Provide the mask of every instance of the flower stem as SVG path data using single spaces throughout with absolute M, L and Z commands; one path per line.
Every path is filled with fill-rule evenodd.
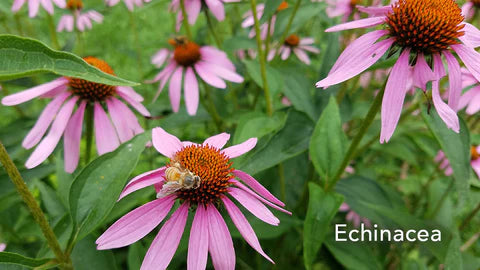
M 263 88 L 266 102 L 266 109 L 267 115 L 272 116 L 273 114 L 273 108 L 270 96 L 268 85 L 266 69 L 266 63 L 264 53 L 262 46 L 261 34 L 259 22 L 257 15 L 256 0 L 250 0 L 253 18 L 254 18 L 254 24 L 256 35 L 257 48 L 259 57 L 261 76 L 263 84 Z
M 92 145 L 93 145 L 93 127 L 94 121 L 93 116 L 94 118 L 93 109 L 93 104 L 88 103 L 87 105 L 86 112 L 86 136 L 87 138 L 85 152 L 85 165 L 87 165 L 90 161 Z
M 53 46 L 56 50 L 59 50 L 61 48 L 58 41 L 57 34 L 53 18 L 49 13 L 47 16 L 48 26 L 52 42 Z
M 341 176 L 353 157 L 355 156 L 355 153 L 362 139 L 373 122 L 377 113 L 380 110 L 385 89 L 386 81 L 385 84 L 378 93 L 369 110 L 357 134 L 352 141 L 342 162 L 333 179 L 330 186 L 328 182 L 326 184 L 326 190 L 333 188 L 338 181 L 339 181 Z
M 50 248 L 51 248 L 59 262 L 65 263 L 69 264 L 70 259 L 64 255 L 62 251 L 59 243 L 44 214 L 33 196 L 29 190 L 27 186 L 15 165 L 8 154 L 2 142 L 0 140 L 0 163 L 2 164 L 10 178 L 14 184 L 18 192 L 29 209 L 33 216 L 35 221 L 41 228 L 42 232 L 45 237 Z
M 184 0 L 180 0 L 180 4 L 181 10 L 183 16 L 183 20 L 182 25 L 183 25 L 186 32 L 186 34 L 189 40 L 192 40 L 192 34 L 190 28 L 190 26 L 188 22 L 188 17 L 185 6 Z
M 286 38 L 289 33 L 294 18 L 297 12 L 302 1 L 303 0 L 297 0 L 294 6 L 291 14 L 287 23 L 287 25 L 280 39 L 279 38 L 280 43 L 278 44 L 282 44 L 284 43 Z M 278 50 L 280 49 L 280 46 L 279 46 L 276 54 L 278 54 Z
M 206 19 L 208 27 L 214 39 L 216 46 L 221 49 L 221 42 L 213 26 L 213 24 L 211 18 L 209 14 L 208 9 L 204 9 L 204 12 Z

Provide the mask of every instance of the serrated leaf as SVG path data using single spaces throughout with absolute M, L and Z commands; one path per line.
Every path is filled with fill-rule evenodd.
M 317 253 L 322 245 L 326 235 L 330 228 L 331 221 L 337 212 L 343 200 L 343 196 L 337 193 L 327 193 L 319 186 L 313 183 L 309 183 L 309 199 L 307 212 L 304 224 L 304 232 L 303 243 L 304 253 L 303 251 L 304 262 L 307 269 L 311 269 Z
M 83 79 L 94 82 L 112 85 L 134 86 L 139 84 L 105 73 L 87 63 L 79 57 L 73 54 L 65 52 L 53 50 L 38 40 L 10 35 L 0 35 L 0 80 L 9 80 L 41 73 L 50 72 L 59 75 Z
M 123 144 L 119 148 L 113 152 L 102 155 L 84 168 L 74 180 L 70 189 L 69 196 L 69 202 L 71 214 L 76 227 L 79 240 L 97 227 L 103 219 L 105 219 L 113 207 L 130 175 L 137 163 L 140 155 L 144 149 L 147 141 L 149 140 L 150 132 L 146 132 Z

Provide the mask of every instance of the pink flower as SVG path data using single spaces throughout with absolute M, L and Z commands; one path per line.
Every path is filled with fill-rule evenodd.
M 443 170 L 445 175 L 448 176 L 452 175 L 453 171 L 448 160 L 443 151 L 440 150 L 434 160 L 436 161 L 434 162 L 440 163 L 439 168 Z
M 243 16 L 244 20 L 243 20 L 241 25 L 243 28 L 247 28 L 252 27 L 249 33 L 249 38 L 253 38 L 256 34 L 254 26 L 254 19 L 253 14 L 251 10 L 248 10 Z M 260 36 L 262 40 L 266 39 L 268 28 L 268 23 L 264 23 L 260 25 Z M 265 8 L 264 4 L 258 4 L 256 7 L 256 16 L 259 21 L 262 16 Z M 271 18 L 270 28 L 269 35 L 273 35 L 274 31 L 274 27 L 276 22 L 276 15 L 274 14 Z M 277 13 L 288 8 L 288 4 L 285 0 L 277 7 Z
M 339 211 L 343 212 L 347 212 L 346 217 L 346 221 L 351 222 L 356 228 L 360 227 L 360 223 L 362 223 L 367 227 L 371 227 L 371 223 L 369 219 L 362 217 L 352 210 L 351 209 L 347 203 L 342 203 L 342 204 L 339 209 Z
M 75 78 L 61 77 L 55 80 L 3 98 L 2 104 L 8 106 L 18 105 L 38 97 L 53 98 L 41 114 L 35 125 L 23 140 L 22 146 L 28 150 L 39 144 L 26 162 L 25 166 L 30 169 L 39 165 L 52 153 L 63 135 L 64 145 L 65 171 L 72 173 L 78 165 L 80 143 L 85 110 L 87 106 L 93 109 L 95 135 L 97 150 L 99 155 L 115 150 L 121 143 L 130 140 L 134 135 L 144 132 L 132 111 L 118 99 L 117 95 L 123 99 L 144 116 L 151 115 L 142 104 L 143 98 L 130 87 L 117 86 L 118 87 L 95 83 Z M 113 71 L 105 61 L 92 57 L 85 57 L 85 61 L 103 71 L 113 75 Z M 110 116 L 105 113 L 103 108 L 106 103 Z M 79 102 L 75 114 L 73 108 Z M 50 126 L 48 134 L 44 136 Z
M 476 0 L 467 0 L 465 4 L 462 7 L 462 14 L 464 15 L 465 19 L 465 20 L 469 20 L 473 18 L 475 14 L 475 13 L 480 6 L 480 1 Z
M 241 211 L 230 199 L 233 198 L 259 219 L 274 226 L 278 225 L 279 221 L 264 204 L 281 211 L 292 214 L 280 207 L 285 205 L 276 198 L 256 180 L 245 172 L 233 169 L 231 159 L 250 151 L 256 144 L 257 138 L 252 138 L 240 144 L 222 149 L 231 136 L 225 132 L 206 139 L 201 145 L 185 141 L 184 142 L 160 128 L 154 128 L 152 132 L 153 146 L 163 155 L 171 159 L 166 166 L 137 176 L 128 183 L 121 194 L 120 199 L 137 190 L 154 184 L 157 192 L 157 199 L 133 210 L 118 220 L 97 239 L 97 249 L 102 250 L 127 246 L 141 239 L 159 225 L 168 214 L 177 199 L 181 204 L 162 227 L 152 243 L 142 263 L 141 270 L 166 269 L 174 255 L 183 233 L 189 210 L 192 209 L 195 213 L 189 238 L 187 261 L 187 269 L 205 269 L 209 251 L 215 269 L 235 269 L 235 253 L 230 233 L 224 220 L 217 207 L 223 205 L 235 225 L 248 244 L 269 261 L 273 262 L 263 251 L 253 229 Z
M 387 29 L 378 30 L 365 34 L 350 44 L 340 56 L 327 77 L 316 83 L 317 87 L 326 87 L 343 82 L 359 74 L 375 63 L 391 48 L 400 49 L 400 56 L 391 71 L 386 86 L 382 104 L 382 126 L 380 138 L 380 142 L 387 142 L 393 134 L 399 119 L 408 85 L 408 81 L 412 79 L 413 85 L 425 91 L 427 82 L 432 80 L 432 93 L 433 103 L 438 113 L 449 128 L 459 133 L 459 121 L 456 114 L 461 92 L 461 75 L 459 62 L 451 52 L 452 49 L 463 62 L 467 68 L 476 78 L 480 79 L 480 54 L 473 49 L 480 45 L 480 31 L 472 25 L 463 21 L 460 8 L 454 0 L 402 0 L 388 7 L 366 8 L 362 10 L 375 16 L 335 26 L 326 30 L 330 32 L 356 28 L 364 28 L 382 25 Z M 449 86 L 448 93 L 449 105 L 441 99 L 439 88 L 439 79 L 447 75 L 442 57 L 446 60 L 448 68 Z M 433 72 L 426 59 L 433 60 Z
M 6 244 L 4 243 L 0 243 L 0 252 L 3 252 L 6 248 Z
M 52 2 L 56 5 L 61 8 L 65 8 L 66 5 L 65 0 L 14 0 L 12 7 L 12 11 L 14 12 L 18 12 L 23 5 L 27 2 L 28 2 L 29 13 L 29 17 L 35 17 L 37 14 L 39 9 L 40 3 L 46 11 L 50 14 L 54 14 L 54 8 Z
M 76 26 L 78 30 L 82 32 L 87 29 L 92 29 L 92 20 L 100 24 L 103 20 L 103 16 L 99 13 L 97 11 L 91 10 L 82 13 L 83 5 L 82 0 L 68 0 L 67 5 L 67 9 L 71 10 L 74 15 L 64 15 L 61 17 L 57 27 L 57 32 L 61 32 L 65 30 L 72 33 L 76 19 Z
M 165 48 L 158 51 L 152 58 L 152 63 L 160 68 L 165 62 L 169 62 L 164 68 L 154 79 L 148 82 L 155 82 L 160 81 L 160 85 L 157 93 L 154 99 L 156 99 L 161 92 L 169 80 L 169 94 L 172 107 L 174 112 L 178 112 L 180 103 L 182 84 L 182 77 L 184 77 L 184 92 L 185 102 L 188 114 L 195 115 L 198 107 L 199 97 L 199 88 L 197 79 L 197 75 L 208 84 L 217 88 L 226 88 L 225 80 L 239 83 L 243 82 L 243 78 L 235 72 L 235 67 L 224 52 L 210 46 L 205 46 L 201 47 L 195 43 L 182 38 L 178 38 L 168 41 L 176 48 L 172 51 Z
M 293 34 L 286 38 L 284 44 L 280 46 L 278 52 L 281 56 L 281 60 L 286 60 L 290 55 L 292 51 L 297 57 L 301 61 L 308 65 L 311 63 L 309 57 L 306 52 L 309 52 L 317 54 L 321 51 L 317 48 L 310 45 L 314 43 L 314 38 L 299 38 L 297 35 Z M 273 49 L 268 53 L 268 60 L 271 61 L 274 57 L 277 50 Z
M 471 159 L 470 163 L 472 168 L 475 172 L 476 173 L 478 178 L 480 178 L 480 146 L 474 146 L 472 145 L 470 149 L 471 151 Z M 439 151 L 436 157 L 435 158 L 435 162 L 440 163 L 440 169 L 444 170 L 444 174 L 447 176 L 453 175 L 453 171 L 449 161 L 443 151 Z
M 149 3 L 151 0 L 123 0 L 129 11 L 133 11 L 135 6 L 140 7 L 144 6 L 143 5 L 143 2 Z M 106 4 L 109 6 L 114 6 L 120 2 L 120 0 L 105 0 Z
M 467 69 L 462 69 L 462 88 L 466 88 L 471 87 L 462 94 L 459 101 L 458 110 L 462 109 L 466 107 L 466 114 L 472 115 L 480 111 L 480 87 L 479 80 L 472 75 Z

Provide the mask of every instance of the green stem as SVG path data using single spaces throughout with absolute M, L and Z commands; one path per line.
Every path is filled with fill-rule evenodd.
M 93 128 L 94 121 L 93 104 L 88 103 L 87 105 L 86 112 L 86 133 L 87 141 L 86 139 L 85 158 L 85 165 L 87 165 L 90 161 L 91 153 L 93 142 L 93 132 L 94 126 Z
M 285 41 L 289 32 L 295 16 L 297 12 L 302 1 L 303 0 L 297 0 L 294 7 L 293 8 L 291 15 L 289 18 L 287 25 L 280 39 L 279 38 L 280 44 L 283 44 Z M 280 49 L 280 45 L 279 47 L 276 54 L 278 54 L 278 50 Z
M 206 100 L 208 101 L 208 104 L 204 104 L 208 112 L 214 121 L 215 124 L 218 132 L 222 132 L 223 128 L 222 120 L 218 113 L 209 87 L 205 82 L 203 82 L 205 93 Z
M 65 263 L 69 263 L 70 259 L 64 255 L 62 251 L 59 243 L 43 212 L 33 196 L 29 190 L 27 186 L 15 165 L 8 154 L 2 142 L 0 140 L 0 163 L 2 164 L 23 200 L 32 214 L 36 222 L 41 228 L 42 232 L 45 237 L 50 248 L 51 248 L 59 262 Z
M 213 24 L 211 18 L 209 14 L 208 9 L 204 9 L 204 12 L 206 19 L 208 27 L 214 39 L 216 46 L 221 49 L 221 42 L 213 26 Z
M 267 27 L 267 29 L 265 43 L 265 54 L 264 52 L 265 61 L 267 61 L 268 56 L 270 49 L 270 41 L 271 37 L 270 33 L 271 29 L 272 18 L 270 18 Z
M 52 42 L 53 46 L 56 50 L 60 50 L 60 45 L 58 41 L 56 29 L 53 18 L 49 13 L 47 16 L 48 26 Z
M 330 186 L 327 181 L 325 185 L 327 190 L 333 188 L 339 180 L 345 169 L 355 155 L 355 153 L 362 139 L 373 122 L 377 113 L 380 110 L 385 89 L 386 81 L 385 84 L 378 93 L 369 110 L 357 134 L 352 141 L 344 158 L 339 168 L 336 173 Z
M 270 96 L 267 79 L 266 67 L 266 63 L 264 53 L 262 46 L 261 34 L 259 22 L 257 16 L 256 0 L 250 0 L 252 13 L 254 20 L 254 24 L 256 35 L 257 48 L 259 57 L 261 76 L 263 84 L 263 88 L 266 102 L 266 109 L 267 115 L 272 116 L 273 114 L 273 108 Z
M 180 5 L 183 17 L 183 22 L 182 24 L 186 32 L 186 34 L 189 40 L 192 40 L 192 35 L 188 21 L 187 13 L 186 12 L 184 0 L 180 0 Z

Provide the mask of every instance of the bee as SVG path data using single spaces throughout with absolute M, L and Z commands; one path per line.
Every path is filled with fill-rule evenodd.
M 169 40 L 169 43 L 173 46 L 177 46 L 186 45 L 188 42 L 188 38 L 186 36 L 180 35 L 181 36 L 176 36 L 172 39 Z
M 168 167 L 165 172 L 165 181 L 160 191 L 157 195 L 157 198 L 162 198 L 174 193 L 175 192 L 182 189 L 195 189 L 199 187 L 201 183 L 201 178 L 182 166 L 179 162 L 174 162 L 172 166 Z

